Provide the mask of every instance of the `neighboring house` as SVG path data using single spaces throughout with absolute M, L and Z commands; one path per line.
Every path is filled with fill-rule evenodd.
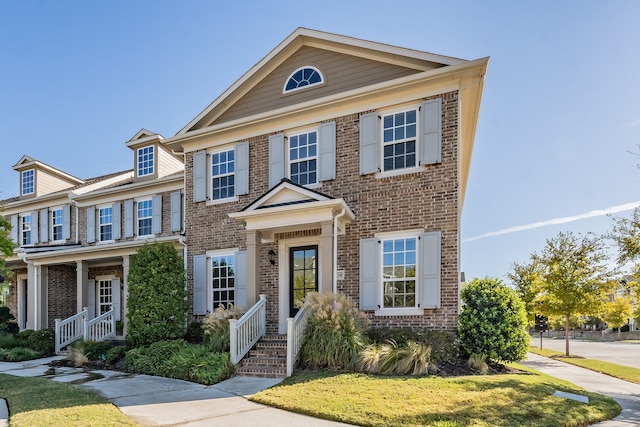
M 266 297 L 267 334 L 284 333 L 301 300 L 310 291 L 345 293 L 367 312 L 374 325 L 454 330 L 457 326 L 460 274 L 460 221 L 488 58 L 469 61 L 301 28 L 291 34 L 173 137 L 163 141 L 171 150 L 184 153 L 188 290 L 193 302 L 193 316 L 203 316 L 222 303 L 251 307 L 263 293 Z
M 127 275 L 130 255 L 147 242 L 163 241 L 174 242 L 182 251 L 181 234 L 183 230 L 182 195 L 184 168 L 181 156 L 177 156 L 164 146 L 162 136 L 142 129 L 126 145 L 132 149 L 133 170 L 85 180 L 79 179 L 27 156 L 23 157 L 13 168 L 20 174 L 20 196 L 2 201 L 5 216 L 12 221 L 12 239 L 18 244 L 15 255 L 7 260 L 7 266 L 13 270 L 7 304 L 16 317 L 21 329 L 40 329 L 54 326 L 55 319 L 65 319 L 87 308 L 88 318 L 91 319 L 113 309 L 116 321 L 126 321 Z
M 457 327 L 460 280 L 460 221 L 488 58 L 469 61 L 301 28 L 284 40 L 171 139 L 141 129 L 127 144 L 133 151 L 133 170 L 84 181 L 25 156 L 13 167 L 20 175 L 20 196 L 0 202 L 14 227 L 13 238 L 21 245 L 7 263 L 14 271 L 7 303 L 23 328 L 50 328 L 56 318 L 64 319 L 87 308 L 91 318 L 113 308 L 118 319 L 126 320 L 128 258 L 147 241 L 169 241 L 184 251 L 192 319 L 204 316 L 220 305 L 253 306 L 262 294 L 266 296 L 266 333 L 286 333 L 287 319 L 295 314 L 303 297 L 310 291 L 339 292 L 355 300 L 376 326 L 405 327 L 451 330 Z

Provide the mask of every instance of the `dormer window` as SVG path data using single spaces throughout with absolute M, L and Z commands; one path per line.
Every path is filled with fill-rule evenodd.
M 139 148 L 137 151 L 137 173 L 138 177 L 141 177 L 154 174 L 155 170 L 154 165 L 154 146 L 146 146 L 148 147 Z
M 35 172 L 33 168 L 28 170 L 22 171 L 21 176 L 21 196 L 29 195 L 33 194 L 35 190 L 35 179 L 34 181 Z
M 310 66 L 305 66 L 294 71 L 287 80 L 282 93 L 287 93 L 313 86 L 324 84 L 324 78 L 321 72 L 317 68 Z

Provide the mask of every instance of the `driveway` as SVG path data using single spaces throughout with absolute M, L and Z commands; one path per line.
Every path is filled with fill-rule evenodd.
M 589 341 L 578 338 L 570 338 L 569 349 L 571 355 L 600 360 L 640 369 L 640 357 L 637 356 L 640 354 L 640 343 L 606 342 Z M 564 352 L 565 350 L 565 342 L 564 338 L 543 338 L 542 343 L 543 348 Z M 540 343 L 540 337 L 534 335 L 531 341 L 531 345 L 539 347 Z

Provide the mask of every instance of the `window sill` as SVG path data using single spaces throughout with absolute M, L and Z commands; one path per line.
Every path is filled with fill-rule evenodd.
M 236 202 L 239 200 L 237 195 L 234 197 L 229 198 L 214 200 L 207 200 L 206 203 L 207 206 L 223 204 L 228 203 Z
M 417 167 L 405 168 L 381 172 L 377 172 L 375 175 L 376 178 L 383 178 L 399 176 L 414 173 L 419 173 L 425 170 L 422 166 L 415 166 Z
M 424 314 L 424 310 L 420 308 L 387 308 L 383 309 L 379 309 L 375 310 L 375 316 L 413 316 L 420 315 L 420 316 Z
M 106 244 L 115 243 L 115 240 L 108 240 L 104 241 L 96 241 L 96 244 L 103 245 L 101 244 Z
M 135 235 L 134 240 L 147 240 L 154 239 L 156 238 L 156 234 L 150 234 L 148 235 L 136 236 Z

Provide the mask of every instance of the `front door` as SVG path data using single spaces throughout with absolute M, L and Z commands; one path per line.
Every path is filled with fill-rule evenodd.
M 318 245 L 313 245 L 309 246 L 289 248 L 289 273 L 290 317 L 294 317 L 298 311 L 300 302 L 304 300 L 308 292 L 314 292 L 318 290 Z

